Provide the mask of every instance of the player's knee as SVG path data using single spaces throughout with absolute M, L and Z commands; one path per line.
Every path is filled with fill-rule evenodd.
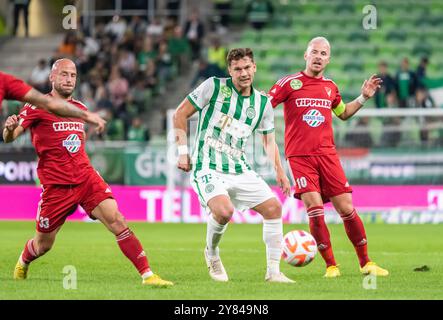
M 232 206 L 226 205 L 228 206 L 222 206 L 216 209 L 213 213 L 215 216 L 217 221 L 222 224 L 225 224 L 229 222 L 234 212 L 234 207 Z
M 281 217 L 282 211 L 282 207 L 280 202 L 276 200 L 271 202 L 267 209 L 266 216 L 263 218 L 270 219 L 276 219 Z
M 354 208 L 352 204 L 344 204 L 346 205 L 342 205 L 337 208 L 336 209 L 338 213 L 341 217 L 345 217 L 351 214 L 354 209 Z

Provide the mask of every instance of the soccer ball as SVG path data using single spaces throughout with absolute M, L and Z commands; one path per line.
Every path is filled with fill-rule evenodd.
M 297 267 L 301 267 L 306 265 L 310 263 L 314 258 L 317 252 L 317 245 L 315 240 L 311 234 L 305 231 L 299 230 L 294 230 L 289 232 L 283 237 L 282 250 L 282 254 L 281 258 L 286 262 L 291 265 Z

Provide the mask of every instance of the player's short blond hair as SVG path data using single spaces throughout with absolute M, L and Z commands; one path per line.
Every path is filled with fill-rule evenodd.
M 320 36 L 316 37 L 315 37 L 310 40 L 307 46 L 307 50 L 314 42 L 323 42 L 327 44 L 330 49 L 331 47 L 329 41 L 328 42 L 327 38 Z

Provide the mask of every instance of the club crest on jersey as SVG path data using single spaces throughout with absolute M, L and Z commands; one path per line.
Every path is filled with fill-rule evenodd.
M 327 92 L 327 93 L 330 98 L 332 91 L 329 87 L 324 87 L 326 92 Z
M 252 119 L 256 116 L 256 112 L 254 108 L 255 107 L 249 107 L 248 109 L 247 107 L 246 114 L 247 118 Z
M 298 89 L 302 88 L 303 84 L 301 80 L 297 79 L 292 79 L 294 80 L 291 80 L 290 84 L 291 88 L 295 90 L 300 90 Z
M 321 125 L 325 120 L 325 118 L 319 111 L 315 109 L 312 109 L 307 112 L 307 113 L 303 115 L 303 121 L 304 121 L 311 127 L 317 127 Z
M 226 98 L 230 97 L 232 94 L 232 90 L 228 87 L 224 85 L 223 85 L 220 90 L 223 96 Z
M 213 184 L 207 184 L 205 188 L 205 192 L 207 193 L 211 193 L 215 188 Z
M 71 134 L 64 140 L 63 141 L 63 147 L 64 147 L 71 153 L 75 153 L 79 151 L 81 146 L 81 141 L 78 135 L 76 134 Z

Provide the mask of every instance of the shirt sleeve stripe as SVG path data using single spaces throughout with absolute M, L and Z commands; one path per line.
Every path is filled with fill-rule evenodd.
M 201 108 L 194 102 L 192 98 L 188 95 L 187 98 L 188 100 L 193 106 L 197 111 L 201 111 Z
M 262 130 L 257 130 L 258 132 L 264 135 L 270 134 L 271 133 L 275 131 L 275 130 L 273 127 L 272 129 L 266 130 L 260 131 Z

